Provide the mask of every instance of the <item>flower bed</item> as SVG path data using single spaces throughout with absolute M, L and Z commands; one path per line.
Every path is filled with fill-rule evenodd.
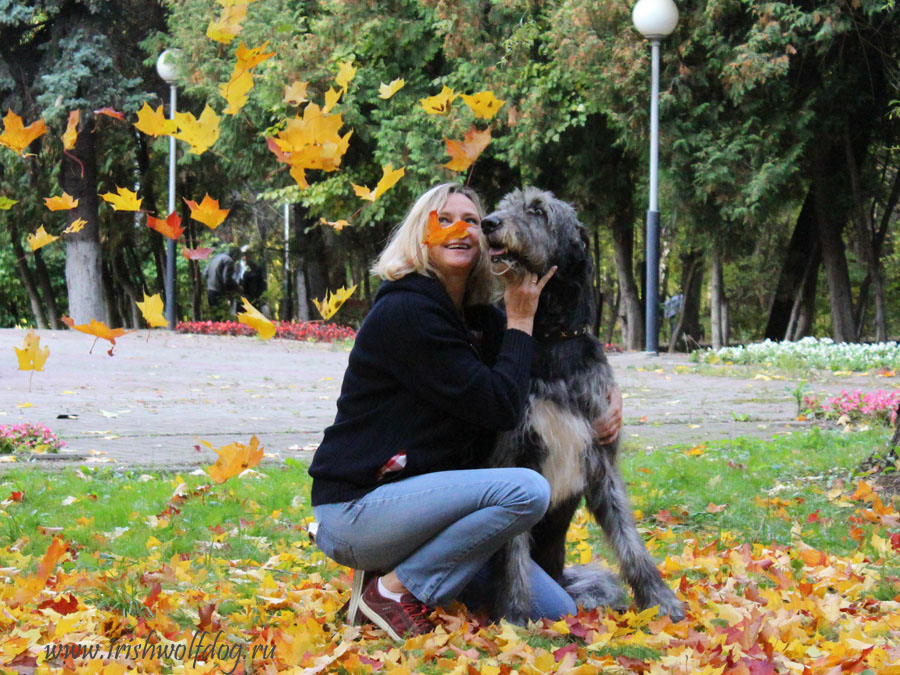
M 846 343 L 835 343 L 832 339 L 807 337 L 795 342 L 774 342 L 769 340 L 744 346 L 727 347 L 716 350 L 709 349 L 693 351 L 690 358 L 696 362 L 714 364 L 759 365 L 767 367 L 788 368 L 809 368 L 864 372 L 876 369 L 893 370 L 900 368 L 900 344 L 893 342 L 868 344 Z
M 874 392 L 865 393 L 858 389 L 852 392 L 842 391 L 838 396 L 828 397 L 821 401 L 817 395 L 807 395 L 803 397 L 801 412 L 805 415 L 818 418 L 838 420 L 845 417 L 846 420 L 895 425 L 897 418 L 897 408 L 900 403 L 900 390 L 890 392 L 880 389 Z
M 291 340 L 323 342 L 329 342 L 352 339 L 356 338 L 356 331 L 348 326 L 318 322 L 275 322 L 276 337 Z M 176 327 L 176 332 L 209 335 L 223 335 L 252 336 L 256 335 L 256 331 L 247 325 L 234 321 L 200 321 L 198 322 L 179 322 Z
M 10 454 L 28 452 L 41 454 L 48 453 L 58 453 L 61 447 L 65 445 L 51 430 L 42 424 L 27 422 L 13 425 L 0 425 L 0 454 Z

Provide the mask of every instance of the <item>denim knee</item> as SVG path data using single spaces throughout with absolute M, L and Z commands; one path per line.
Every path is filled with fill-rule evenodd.
M 512 469 L 515 473 L 514 479 L 524 494 L 524 501 L 527 509 L 522 517 L 527 517 L 535 523 L 539 521 L 547 511 L 550 502 L 551 490 L 549 482 L 539 473 L 533 470 L 524 468 Z

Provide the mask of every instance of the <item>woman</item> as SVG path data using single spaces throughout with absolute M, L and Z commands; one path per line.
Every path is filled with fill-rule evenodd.
M 319 528 L 315 539 L 322 550 L 335 561 L 357 569 L 390 571 L 366 584 L 358 603 L 360 611 L 394 638 L 431 631 L 430 607 L 459 598 L 471 606 L 489 603 L 489 560 L 508 539 L 531 528 L 543 516 L 549 501 L 549 484 L 540 474 L 525 468 L 480 468 L 491 449 L 496 432 L 514 428 L 526 402 L 534 343 L 531 334 L 540 293 L 556 268 L 540 278 L 532 274 L 504 291 L 506 315 L 488 303 L 497 296 L 480 224 L 483 211 L 476 193 L 460 185 L 442 184 L 420 196 L 372 269 L 384 280 L 360 329 L 344 377 L 335 423 L 327 429 L 308 472 L 313 476 L 312 503 Z M 577 610 L 569 595 L 533 562 L 531 574 L 534 617 L 557 618 Z M 427 221 L 434 210 L 443 229 L 461 221 L 468 225 L 464 232 L 438 245 L 425 245 Z

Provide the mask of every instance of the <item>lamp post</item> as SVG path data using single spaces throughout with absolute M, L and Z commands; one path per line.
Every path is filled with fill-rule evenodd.
M 651 130 L 650 161 L 649 206 L 647 213 L 646 232 L 645 348 L 647 353 L 658 354 L 659 254 L 659 215 L 657 198 L 658 160 L 658 114 L 660 41 L 674 30 L 678 21 L 678 9 L 672 0 L 639 0 L 634 7 L 632 16 L 634 27 L 651 43 L 652 61 L 650 121 Z
M 175 281 L 176 249 L 174 240 L 167 238 L 166 252 L 165 303 L 165 313 L 169 329 L 175 330 Z M 170 87 L 170 102 L 169 119 L 174 120 L 177 106 L 177 98 L 175 81 L 177 74 L 176 63 L 178 50 L 165 50 L 160 55 L 156 64 L 156 68 L 159 75 Z M 169 136 L 169 156 L 168 213 L 172 213 L 175 209 L 176 144 L 174 136 Z

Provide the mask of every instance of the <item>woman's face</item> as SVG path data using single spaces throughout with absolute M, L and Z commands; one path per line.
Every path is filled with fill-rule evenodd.
M 481 237 L 480 220 L 476 206 L 468 197 L 459 193 L 451 193 L 442 208 L 438 209 L 438 217 L 442 227 L 448 227 L 459 220 L 470 224 L 464 237 L 450 240 L 441 245 L 429 248 L 429 258 L 438 271 L 446 277 L 453 276 L 467 276 L 474 267 L 479 258 Z

